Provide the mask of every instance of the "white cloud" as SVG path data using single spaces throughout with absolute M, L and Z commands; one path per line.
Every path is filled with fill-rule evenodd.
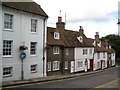
M 40 4 L 41 6 L 45 11 L 48 15 L 49 17 L 48 22 L 48 26 L 52 26 L 55 27 L 56 25 L 58 15 L 59 17 L 59 13 L 60 9 L 62 12 L 63 21 L 65 21 L 65 19 L 64 14 L 67 13 L 67 23 L 66 28 L 71 30 L 78 30 L 80 25 L 83 25 L 86 31 L 92 30 L 94 32 L 90 32 L 92 34 L 90 35 L 89 32 L 87 32 L 85 33 L 87 34 L 91 36 L 94 36 L 94 34 L 96 31 L 100 31 L 102 33 L 99 33 L 103 35 L 101 36 L 111 33 L 117 33 L 113 31 L 118 31 L 116 30 L 115 30 L 117 26 L 116 25 L 117 21 L 114 19 L 117 19 L 116 15 L 111 13 L 117 12 L 118 6 L 118 1 L 120 0 L 33 0 Z M 104 35 L 102 32 L 101 31 L 104 31 Z M 99 30 L 100 29 L 102 30 Z

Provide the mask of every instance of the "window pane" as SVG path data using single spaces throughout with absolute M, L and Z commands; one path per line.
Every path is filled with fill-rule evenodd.
M 5 14 L 4 17 L 4 28 L 7 29 L 12 29 L 13 21 L 13 15 L 7 14 Z
M 10 41 L 4 40 L 3 43 L 3 55 L 11 55 L 12 53 L 12 41 Z
M 33 19 L 31 19 L 31 32 L 36 32 L 37 26 L 37 20 Z
M 30 50 L 30 54 L 33 55 L 37 54 L 36 53 L 36 46 L 37 42 L 31 42 Z

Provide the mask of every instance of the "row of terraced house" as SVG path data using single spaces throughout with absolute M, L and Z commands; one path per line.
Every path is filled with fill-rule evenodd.
M 61 21 L 63 20 L 61 16 L 58 17 L 58 21 L 56 24 L 56 28 L 51 27 L 47 27 L 47 22 L 48 16 L 41 7 L 41 6 L 34 2 L 2 2 L 4 3 L 0 3 L 0 74 L 0 78 L 2 81 L 19 80 L 20 80 L 43 77 L 53 75 L 60 75 L 74 73 L 86 72 L 91 71 L 108 68 L 114 66 L 115 66 L 115 51 L 107 41 L 103 42 L 99 40 L 99 34 L 97 31 L 94 39 L 89 38 L 88 39 L 84 33 L 84 29 L 83 29 L 82 25 L 78 31 L 70 30 L 66 30 L 65 27 L 65 23 Z

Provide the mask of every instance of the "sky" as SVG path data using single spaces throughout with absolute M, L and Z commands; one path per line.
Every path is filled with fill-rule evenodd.
M 65 22 L 65 12 L 66 14 L 66 24 L 65 28 L 69 30 L 79 31 L 79 26 L 83 26 L 84 30 L 84 32 L 88 38 L 94 38 L 95 32 L 99 32 L 100 37 L 105 36 L 111 34 L 117 34 L 118 32 L 118 27 L 117 23 L 118 15 L 118 4 L 119 0 L 32 0 L 34 1 L 39 4 L 40 4 L 43 9 L 48 15 L 49 17 L 47 22 L 47 26 L 52 27 L 56 27 L 56 23 L 58 20 L 58 16 L 60 16 L 61 14 L 62 18 L 63 22 Z M 61 9 L 61 13 L 60 12 Z

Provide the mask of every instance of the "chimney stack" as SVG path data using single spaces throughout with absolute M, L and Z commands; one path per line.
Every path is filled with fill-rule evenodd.
M 85 33 L 84 32 L 83 26 L 80 26 L 79 32 L 81 33 Z
M 64 30 L 65 28 L 65 24 L 66 23 L 62 22 L 62 17 L 60 15 L 58 18 L 58 22 L 56 23 L 56 27 L 59 29 Z
M 58 22 L 62 22 L 62 17 L 59 16 L 58 18 Z
M 96 32 L 95 39 L 99 39 L 99 32 Z
M 96 32 L 95 39 L 97 44 L 98 42 L 99 44 L 99 32 Z

